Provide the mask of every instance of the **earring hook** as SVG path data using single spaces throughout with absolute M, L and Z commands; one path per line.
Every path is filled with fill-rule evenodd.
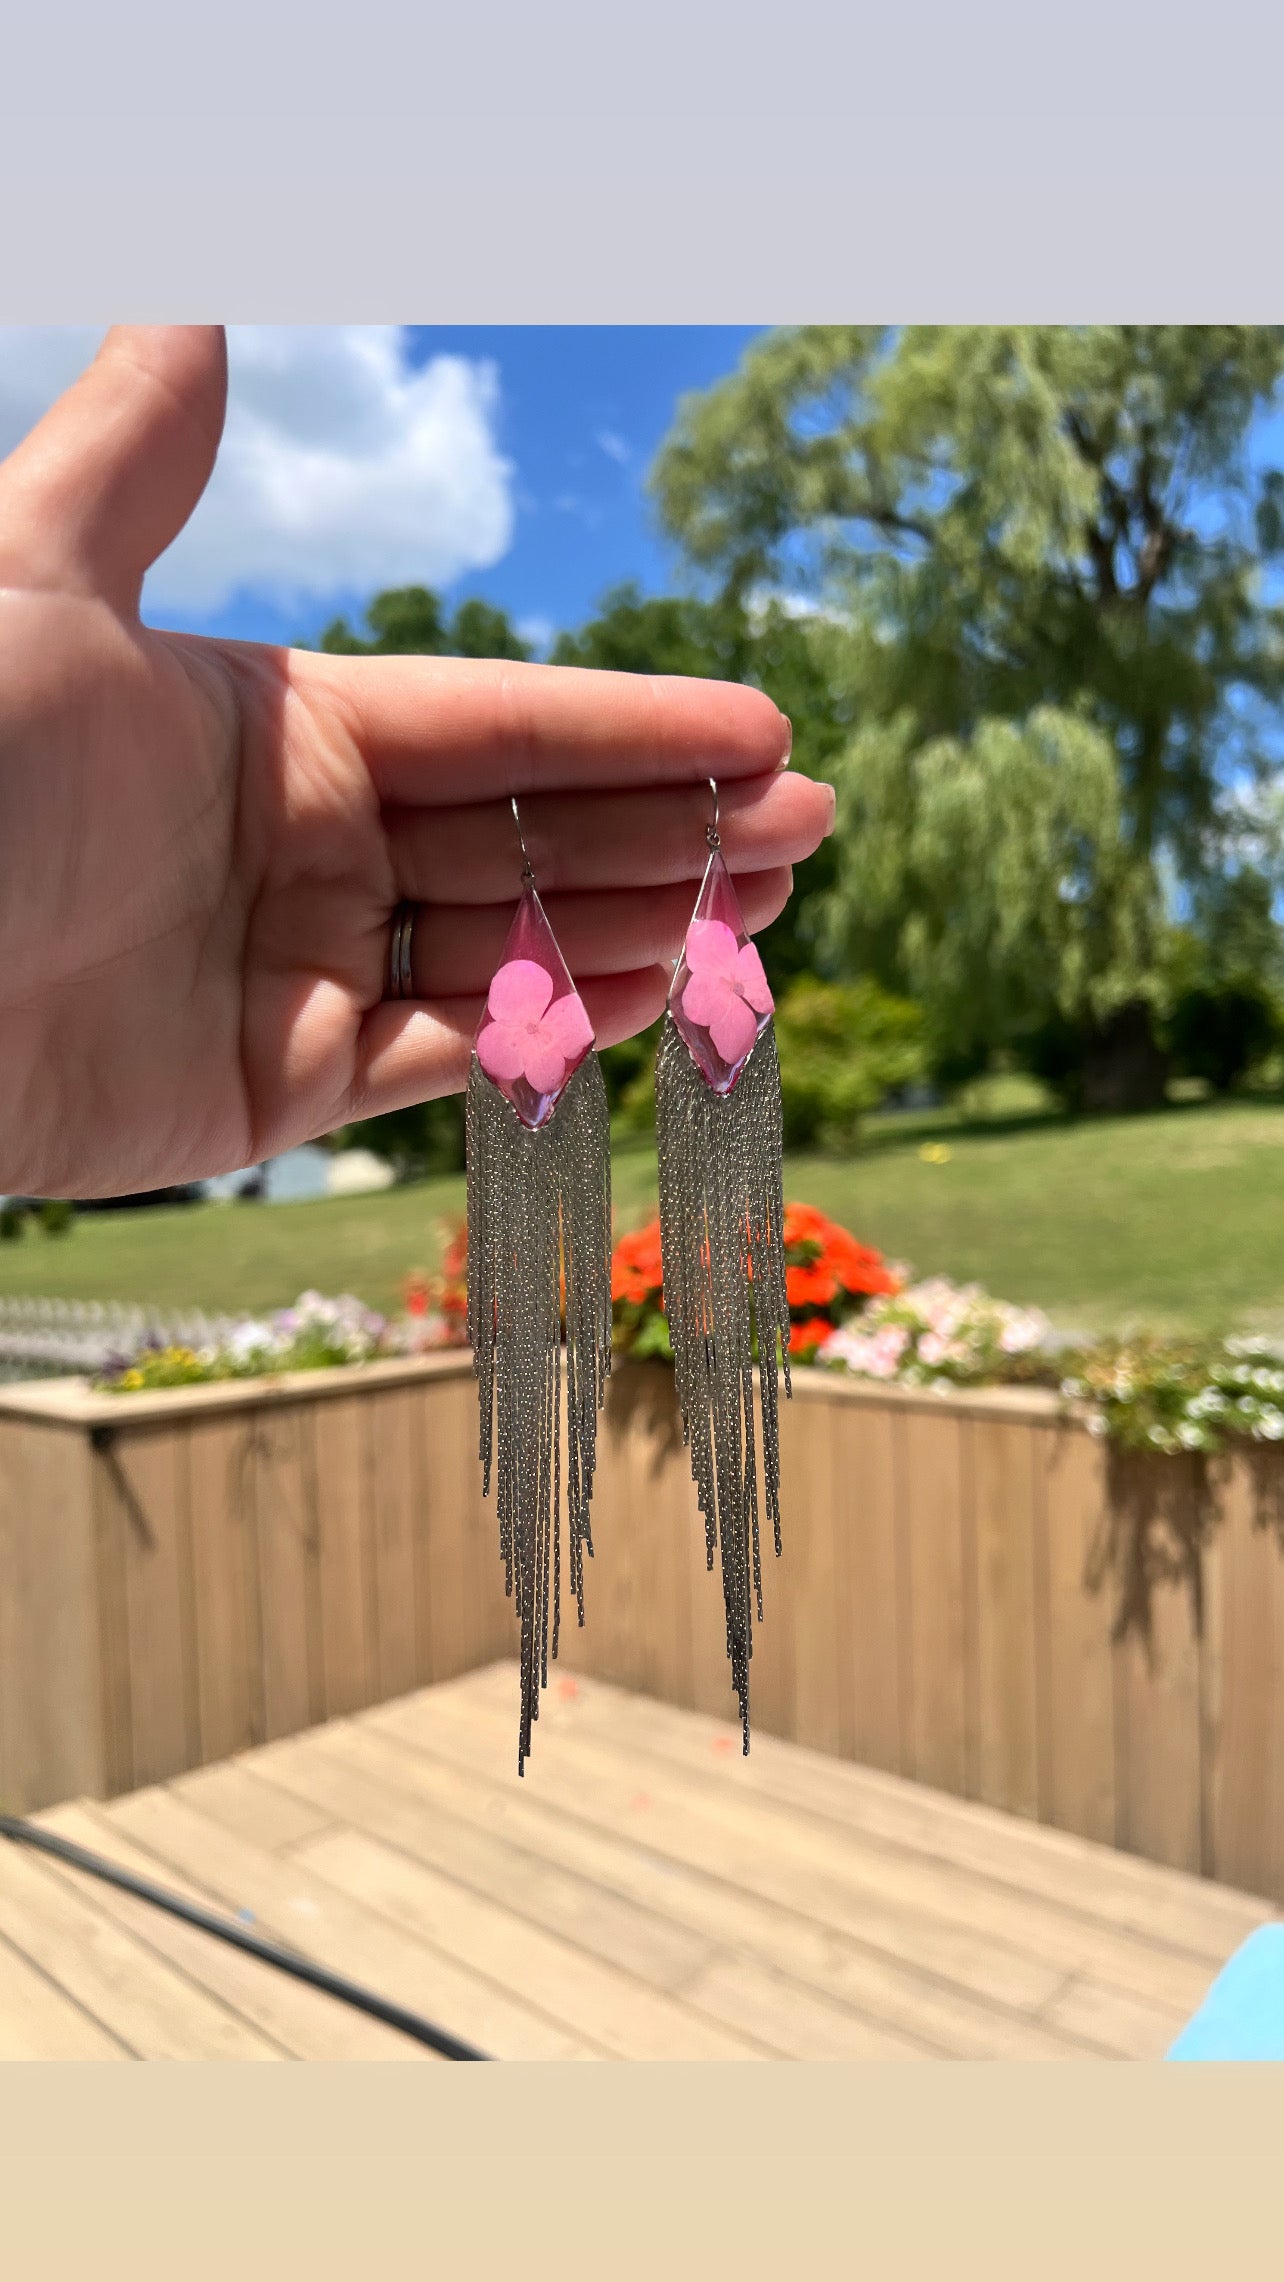
M 712 794 L 713 808 L 712 818 L 706 829 L 707 844 L 711 852 L 720 850 L 719 819 L 719 796 L 716 781 L 711 777 L 707 780 Z
M 510 803 L 519 841 L 523 861 L 522 878 L 523 886 L 534 886 L 535 876 L 523 832 L 516 796 L 510 796 Z

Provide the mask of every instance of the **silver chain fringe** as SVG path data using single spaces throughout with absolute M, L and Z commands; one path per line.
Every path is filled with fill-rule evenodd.
M 744 1752 L 749 1750 L 749 1678 L 753 1615 L 763 1618 L 757 1462 L 753 1395 L 755 1338 L 757 1350 L 765 1506 L 777 1557 L 781 1550 L 779 1502 L 778 1366 L 789 1395 L 789 1325 L 783 1233 L 781 1092 L 774 1026 L 766 1026 L 731 1094 L 721 1097 L 707 1084 L 671 1018 L 666 1016 L 657 1062 L 656 1101 L 663 1281 L 682 1423 L 704 1522 L 708 1570 L 720 1540 L 728 1656 L 740 1712 Z
M 516 1599 L 520 1628 L 520 1721 L 518 1771 L 523 1774 L 549 1662 L 557 1654 L 561 1609 L 562 1275 L 565 1279 L 565 1466 L 570 1588 L 584 1625 L 583 1558 L 593 1553 L 589 1513 L 595 1468 L 597 1423 L 611 1361 L 611 1227 L 609 1117 L 600 1061 L 592 1052 L 571 1079 L 548 1124 L 531 1132 L 472 1057 L 466 1101 L 469 1335 L 479 1387 L 481 1460 L 486 1495 L 494 1478 L 506 1593 Z

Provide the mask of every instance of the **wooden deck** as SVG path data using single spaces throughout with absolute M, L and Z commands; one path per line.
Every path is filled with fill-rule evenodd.
M 1232 1950 L 1273 1911 L 1253 1898 L 759 1735 L 746 1762 L 731 1727 L 584 1679 L 558 1678 L 546 1698 L 526 1781 L 515 1778 L 516 1672 L 499 1665 L 121 1799 L 56 1808 L 38 1819 L 125 1866 L 216 1907 L 502 2058 L 1158 2058 Z M 0 2058 L 431 2059 L 424 2047 L 160 1912 L 20 1846 L 0 1843 Z

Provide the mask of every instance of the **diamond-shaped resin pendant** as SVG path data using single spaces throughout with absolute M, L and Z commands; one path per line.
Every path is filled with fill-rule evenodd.
M 723 1096 L 732 1091 L 753 1049 L 771 1019 L 774 1003 L 759 954 L 745 927 L 741 907 L 723 856 L 716 847 L 711 853 L 668 998 L 668 1013 L 712 1091 Z
M 534 886 L 527 883 L 515 913 L 474 1041 L 480 1065 L 529 1130 L 538 1130 L 549 1121 L 569 1081 L 594 1045 L 594 1035 L 584 1003 L 576 990 Z

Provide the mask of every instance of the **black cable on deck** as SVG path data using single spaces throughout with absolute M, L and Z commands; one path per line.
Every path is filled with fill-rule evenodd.
M 51 1855 L 162 1910 L 391 2027 L 453 2061 L 485 2061 L 489 2056 L 417 2015 L 304 1958 L 259 1937 L 234 1921 L 206 1910 L 23 1818 L 0 1815 L 0 1836 Z

